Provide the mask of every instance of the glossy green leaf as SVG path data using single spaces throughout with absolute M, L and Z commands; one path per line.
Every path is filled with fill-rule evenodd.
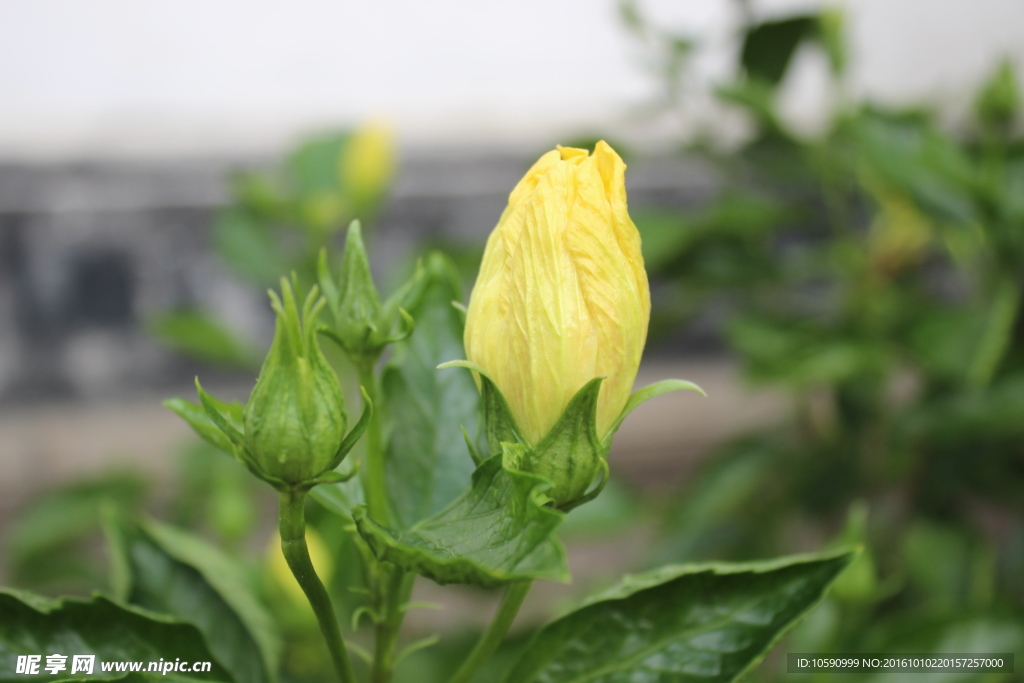
M 624 578 L 619 584 L 587 600 L 582 607 L 543 628 L 529 644 L 507 678 L 505 683 L 674 683 L 735 681 L 755 667 L 783 633 L 822 598 L 830 584 L 855 556 L 849 551 L 838 554 L 790 557 L 765 562 L 668 566 L 648 573 Z
M 172 615 L 179 619 L 195 624 L 205 638 L 212 653 L 241 682 L 256 683 L 276 681 L 279 645 L 271 617 L 257 597 L 244 570 L 220 551 L 197 537 L 175 528 L 149 520 L 136 529 L 123 529 L 117 533 L 116 545 L 128 570 L 129 582 L 127 598 L 134 604 Z
M 490 457 L 473 474 L 471 487 L 443 511 L 404 531 L 386 529 L 369 518 L 363 505 L 353 510 L 358 529 L 378 558 L 423 575 L 440 584 L 465 583 L 489 587 L 519 580 L 540 579 L 568 581 L 569 575 L 564 548 L 553 532 L 565 515 L 546 505 L 550 483 L 538 476 L 518 471 L 507 453 Z
M 174 350 L 201 360 L 224 365 L 249 369 L 258 367 L 257 355 L 247 342 L 239 339 L 237 335 L 217 320 L 200 311 L 188 310 L 158 314 L 146 322 L 148 331 Z
M 381 384 L 385 401 L 393 420 L 386 456 L 387 480 L 395 520 L 400 527 L 407 528 L 443 510 L 470 485 L 474 464 L 462 432 L 463 427 L 471 434 L 476 434 L 479 405 L 478 391 L 469 372 L 437 370 L 438 363 L 464 356 L 462 315 L 450 304 L 463 298 L 455 267 L 441 254 L 432 254 L 427 263 L 426 284 L 421 297 L 409 311 L 417 324 L 409 339 L 394 345 L 392 358 L 382 373 Z
M 104 662 L 147 662 L 167 661 L 212 662 L 211 673 L 194 675 L 194 679 L 242 683 L 243 679 L 236 679 L 220 666 L 197 628 L 176 618 L 121 604 L 105 596 L 97 595 L 90 599 L 67 598 L 55 600 L 13 589 L 1 589 L 0 594 L 0 681 L 36 681 L 153 680 L 124 672 L 101 672 Z M 42 664 L 46 664 L 46 655 L 59 654 L 67 656 L 67 670 L 52 675 L 40 667 L 40 674 L 26 676 L 15 673 L 18 655 L 43 655 Z M 93 675 L 70 674 L 72 655 L 96 655 Z

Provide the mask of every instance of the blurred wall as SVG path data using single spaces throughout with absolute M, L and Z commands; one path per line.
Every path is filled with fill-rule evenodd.
M 591 124 L 613 124 L 650 96 L 657 84 L 641 76 L 636 48 L 621 27 L 613 0 L 519 0 L 515 2 L 380 0 L 372 2 L 305 0 L 283 3 L 260 0 L 89 0 L 10 0 L 0 3 L 0 155 L 107 155 L 122 152 L 186 152 L 220 150 L 275 150 L 301 129 L 386 115 L 409 144 L 537 141 Z M 1024 58 L 1024 4 L 1018 0 L 848 0 L 843 4 L 851 20 L 855 88 L 888 99 L 954 101 L 1004 53 Z M 724 0 L 639 0 L 640 7 L 659 22 L 705 38 L 711 47 L 699 67 L 703 78 L 717 80 L 726 64 L 741 3 Z M 811 59 L 789 86 L 790 110 L 797 119 L 813 120 L 820 96 Z M 769 16 L 823 5 L 817 0 L 749 0 L 756 15 Z

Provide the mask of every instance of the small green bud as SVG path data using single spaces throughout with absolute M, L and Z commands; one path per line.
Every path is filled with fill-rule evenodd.
M 402 306 L 415 298 L 422 289 L 423 271 L 419 265 L 412 278 L 386 301 L 382 303 L 370 271 L 369 262 L 358 221 L 353 221 L 348 229 L 344 254 L 337 284 L 330 273 L 325 250 L 321 252 L 318 267 L 318 279 L 334 318 L 334 326 L 321 330 L 339 345 L 354 363 L 376 360 L 388 344 L 405 339 L 413 330 L 413 320 Z
M 196 384 L 200 406 L 177 398 L 164 404 L 189 423 L 203 439 L 230 454 L 257 476 L 280 490 L 308 489 L 320 483 L 345 481 L 356 473 L 356 468 L 344 474 L 335 470 L 364 432 L 370 420 L 373 408 L 366 390 L 362 390 L 364 409 L 354 428 L 346 435 L 346 417 L 342 391 L 336 375 L 321 353 L 317 341 L 316 319 L 325 302 L 314 286 L 306 298 L 300 314 L 293 291 L 293 285 L 283 278 L 281 296 L 270 291 L 271 305 L 277 316 L 274 340 L 246 406 L 221 401 L 204 391 L 197 377 Z
M 316 338 L 316 319 L 325 302 L 314 286 L 306 298 L 300 315 L 291 286 L 283 277 L 281 297 L 270 291 L 271 304 L 277 316 L 274 340 L 243 414 L 245 452 L 253 467 L 264 476 L 293 485 L 314 479 L 337 466 L 347 423 L 342 391 L 336 375 L 320 351 Z

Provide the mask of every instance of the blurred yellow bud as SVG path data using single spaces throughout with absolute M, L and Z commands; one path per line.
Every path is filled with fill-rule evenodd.
M 591 156 L 586 150 L 560 147 L 543 155 L 511 192 L 509 203 L 487 243 L 479 274 L 471 295 L 464 337 L 467 359 L 485 369 L 504 396 L 524 437 L 533 445 L 545 436 L 562 414 L 570 400 L 590 380 L 603 375 L 597 410 L 598 436 L 605 437 L 628 400 L 643 351 L 650 314 L 649 287 L 641 253 L 640 236 L 628 214 L 624 180 L 625 164 L 616 152 L 602 140 Z
M 345 189 L 352 199 L 357 216 L 372 209 L 375 202 L 384 194 L 394 175 L 396 166 L 395 141 L 392 129 L 383 123 L 377 122 L 368 124 L 359 129 L 352 135 L 344 149 L 339 160 L 339 175 Z
M 288 565 L 282 550 L 280 536 L 275 533 L 268 543 L 265 555 L 266 559 L 267 575 L 271 585 L 282 592 L 297 605 L 304 606 L 308 603 L 305 595 Z M 328 584 L 333 574 L 333 558 L 322 538 L 314 529 L 306 527 L 305 537 L 311 561 L 322 582 Z
M 892 275 L 918 263 L 925 254 L 925 250 L 932 237 L 932 227 L 926 216 L 922 214 L 910 197 L 895 192 L 888 192 L 881 195 L 879 211 L 871 225 L 868 237 L 868 247 L 872 264 L 881 273 Z

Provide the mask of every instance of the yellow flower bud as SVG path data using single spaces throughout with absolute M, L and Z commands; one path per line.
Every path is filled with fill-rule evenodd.
M 355 131 L 339 159 L 339 176 L 355 204 L 353 208 L 358 216 L 369 209 L 371 204 L 379 199 L 387 189 L 393 178 L 396 168 L 395 138 L 391 127 L 381 122 L 373 122 Z
M 588 382 L 598 376 L 607 376 L 600 389 L 597 413 L 597 432 L 603 439 L 628 401 L 645 343 L 650 314 L 649 287 L 641 253 L 640 236 L 628 214 L 624 181 L 625 163 L 608 144 L 601 141 L 591 156 L 583 149 L 561 148 L 544 154 L 511 192 L 509 203 L 487 243 L 479 275 L 471 295 L 464 337 L 467 359 L 485 369 L 503 394 L 524 437 L 533 445 L 545 436 L 561 415 L 572 397 Z

